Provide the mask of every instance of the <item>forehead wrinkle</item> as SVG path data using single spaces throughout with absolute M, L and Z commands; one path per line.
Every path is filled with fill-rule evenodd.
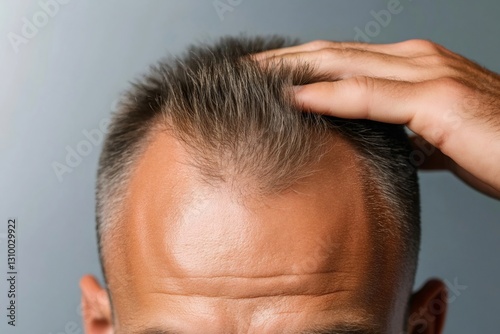
M 249 279 L 272 278 L 286 277 L 305 276 L 310 276 L 327 274 L 338 273 L 344 274 L 349 273 L 349 271 L 331 270 L 326 271 L 319 271 L 308 273 L 298 273 L 300 274 L 294 273 L 277 274 L 263 275 L 228 275 L 230 274 L 224 275 L 201 275 L 195 276 L 197 275 L 183 276 L 174 276 L 170 275 L 169 278 L 197 279 L 213 279 L 222 278 Z
M 259 294 L 233 295 L 226 295 L 222 294 L 212 295 L 192 293 L 187 294 L 183 293 L 177 293 L 158 291 L 145 291 L 146 293 L 153 294 L 158 294 L 168 296 L 196 297 L 201 298 L 210 298 L 230 300 L 245 300 L 249 299 L 278 298 L 303 297 L 325 297 L 333 295 L 337 295 L 341 293 L 350 292 L 354 291 L 349 289 L 341 290 L 340 289 L 335 291 L 316 293 L 300 293 L 294 292 L 293 294 L 283 293 L 276 293 L 274 292 L 270 294 Z
M 203 277 L 155 277 L 157 284 L 148 286 L 148 291 L 176 295 L 183 295 L 232 298 L 236 299 L 241 298 L 256 298 L 270 296 L 294 296 L 298 295 L 309 296 L 320 296 L 342 292 L 355 291 L 360 279 L 356 277 L 354 273 L 335 271 L 331 272 L 296 274 L 273 275 L 265 277 L 211 276 Z

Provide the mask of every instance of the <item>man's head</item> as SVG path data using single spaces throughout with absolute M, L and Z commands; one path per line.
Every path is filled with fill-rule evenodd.
M 294 104 L 291 86 L 317 81 L 312 70 L 314 64 L 304 64 L 293 68 L 282 63 L 260 66 L 248 56 L 253 53 L 290 45 L 287 40 L 275 38 L 226 38 L 211 46 L 191 47 L 183 57 L 164 60 L 157 65 L 128 92 L 112 122 L 100 159 L 97 190 L 97 226 L 100 255 L 109 295 L 89 276 L 82 280 L 85 325 L 88 332 L 144 333 L 147 328 L 155 329 L 147 333 L 180 333 L 371 333 L 402 332 L 404 325 L 426 327 L 427 333 L 438 332 L 443 312 L 428 317 L 430 302 L 443 299 L 443 285 L 435 280 L 411 297 L 420 240 L 419 194 L 416 172 L 408 166 L 410 146 L 403 127 L 361 120 L 351 121 L 304 112 Z

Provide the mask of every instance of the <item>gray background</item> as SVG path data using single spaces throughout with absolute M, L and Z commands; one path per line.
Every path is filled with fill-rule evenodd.
M 387 1 L 349 1 L 247 0 L 230 2 L 232 10 L 219 16 L 211 1 L 92 1 L 74 0 L 61 6 L 56 14 L 15 52 L 7 36 L 10 32 L 21 34 L 24 16 L 30 21 L 42 8 L 38 1 L 1 1 L 0 6 L 0 147 L 2 160 L 0 166 L 0 216 L 2 223 L 0 230 L 1 254 L 5 255 L 5 224 L 8 217 L 18 217 L 20 226 L 18 230 L 20 271 L 17 328 L 6 326 L 5 311 L 1 311 L 0 333 L 81 333 L 78 280 L 85 272 L 100 275 L 94 235 L 94 180 L 100 144 L 92 145 L 79 164 L 59 180 L 51 165 L 55 162 L 65 163 L 67 147 L 74 149 L 86 139 L 83 132 L 98 128 L 101 121 L 109 116 L 120 91 L 127 87 L 127 81 L 142 73 L 150 63 L 167 54 L 182 51 L 186 44 L 228 34 L 263 34 L 276 33 L 299 37 L 304 41 L 316 39 L 353 40 L 355 27 L 362 29 L 374 19 L 369 11 L 387 9 Z M 446 333 L 498 333 L 500 289 L 500 203 L 473 191 L 447 173 L 421 174 L 423 222 L 423 239 L 417 286 L 432 275 L 466 286 L 450 305 Z M 414 38 L 431 39 L 495 71 L 500 72 L 500 1 L 435 1 L 401 0 L 403 10 L 370 38 L 374 42 L 391 42 Z M 2 270 L 0 292 L 1 310 L 5 310 L 5 256 L 1 255 L 0 266 Z M 74 322 L 78 331 L 71 331 Z

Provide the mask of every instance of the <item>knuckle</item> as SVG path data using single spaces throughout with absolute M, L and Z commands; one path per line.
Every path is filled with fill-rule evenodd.
M 364 76 L 360 76 L 352 78 L 352 82 L 355 87 L 360 93 L 364 95 L 372 91 L 374 86 L 374 82 L 373 78 Z
M 326 48 L 330 48 L 332 44 L 332 42 L 325 40 L 315 40 L 310 42 L 309 42 L 304 45 L 305 46 L 307 50 L 313 51 L 314 50 L 318 50 Z
M 324 48 L 318 51 L 320 58 L 325 60 L 337 57 L 339 54 L 338 50 L 331 48 Z
M 361 109 L 362 112 L 367 113 L 369 112 L 370 101 L 375 89 L 375 80 L 371 77 L 361 76 L 356 77 L 352 77 L 351 81 L 353 92 L 355 92 L 357 97 L 358 101 L 365 101 Z
M 445 127 L 434 127 L 432 132 L 429 135 L 430 142 L 438 149 L 442 151 L 445 149 L 446 145 L 449 141 L 450 133 Z
M 419 50 L 426 51 L 432 53 L 438 52 L 439 51 L 439 47 L 433 42 L 428 40 L 422 39 L 413 39 L 406 42 L 413 48 Z
M 469 88 L 463 83 L 463 81 L 455 77 L 447 76 L 435 80 L 436 89 L 445 96 L 454 97 L 463 96 Z

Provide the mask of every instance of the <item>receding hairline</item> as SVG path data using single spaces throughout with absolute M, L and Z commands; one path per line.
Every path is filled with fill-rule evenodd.
M 376 212 L 383 207 L 385 217 L 392 218 L 393 213 L 390 208 L 390 204 L 378 187 L 374 186 L 373 181 L 376 177 L 374 172 L 366 162 L 359 150 L 345 135 L 340 132 L 331 130 L 328 135 L 329 144 L 336 141 L 341 141 L 347 144 L 356 161 L 353 165 L 358 169 L 358 174 L 366 176 L 359 179 L 363 195 L 363 206 L 370 212 L 372 217 L 378 216 L 382 212 Z M 190 146 L 186 145 L 184 141 L 180 140 L 171 126 L 165 127 L 163 120 L 151 125 L 151 129 L 144 138 L 141 148 L 137 150 L 137 154 L 133 162 L 129 167 L 129 176 L 123 185 L 122 194 L 128 194 L 131 180 L 137 172 L 137 166 L 143 162 L 144 155 L 154 142 L 160 137 L 167 138 L 168 141 L 174 142 L 180 146 L 185 157 L 191 158 L 195 157 L 194 152 L 190 150 Z M 249 189 L 259 189 L 252 187 L 248 180 L 242 180 L 237 177 L 236 184 L 230 184 L 226 182 L 213 183 L 208 181 L 204 183 L 215 191 L 220 187 L 224 187 L 224 190 L 231 189 L 231 193 L 235 196 L 244 199 L 245 195 L 249 195 L 253 198 L 282 195 L 288 188 L 277 191 L 271 193 L 254 191 Z M 126 204 L 122 197 L 120 201 L 117 205 L 114 215 L 116 221 L 123 221 L 123 210 Z M 296 179 L 296 182 L 289 184 L 293 187 L 303 180 L 314 174 L 318 169 L 314 163 L 311 163 L 309 173 L 305 173 Z M 393 220 L 379 221 L 376 226 L 386 225 L 393 226 L 397 223 Z M 201 175 L 202 167 L 191 164 L 189 164 L 193 169 L 197 177 Z M 122 223 L 112 225 L 114 230 L 108 231 L 119 236 L 120 227 Z M 332 145 L 327 145 L 321 155 L 326 155 L 333 151 Z M 321 163 L 321 157 L 317 157 L 316 163 Z M 101 236 L 104 239 L 106 233 L 103 232 Z M 248 191 L 234 191 L 243 189 L 244 188 Z M 110 241 L 113 238 L 105 238 Z M 202 180 L 207 181 L 202 176 Z M 398 233 L 392 233 L 393 236 Z
M 157 124 L 169 107 L 176 106 L 176 117 L 190 117 L 196 108 L 190 108 L 194 102 L 196 107 L 210 107 L 211 99 L 203 100 L 203 95 L 205 88 L 217 102 L 214 106 L 221 108 L 225 106 L 231 107 L 230 101 L 236 103 L 232 105 L 244 106 L 246 103 L 258 107 L 260 103 L 279 106 L 286 100 L 273 93 L 277 86 L 280 90 L 284 86 L 283 77 L 271 72 L 266 73 L 269 77 L 256 79 L 271 83 L 268 90 L 263 87 L 253 87 L 249 94 L 240 94 L 239 82 L 235 80 L 231 59 L 233 53 L 238 53 L 238 43 L 249 51 L 257 51 L 255 46 L 249 47 L 254 42 L 233 40 L 225 44 L 221 42 L 219 46 L 205 51 L 201 48 L 195 50 L 193 58 L 187 57 L 164 63 L 156 68 L 152 73 L 130 91 L 126 100 L 121 106 L 120 116 L 114 119 L 114 125 L 108 138 L 100 162 L 98 193 L 99 212 L 98 216 L 98 235 L 99 241 L 107 225 L 111 229 L 117 225 L 110 222 L 112 216 L 117 217 L 112 211 L 119 207 L 122 193 L 126 188 L 128 178 L 133 172 L 133 167 L 137 162 L 141 153 L 147 146 L 148 140 L 153 132 L 151 127 Z M 224 61 L 229 61 L 229 67 L 223 67 L 227 72 L 217 73 L 213 65 L 219 64 L 217 59 L 210 60 L 210 52 L 214 51 L 219 53 Z M 387 209 L 396 201 L 393 196 L 398 195 L 399 190 L 390 189 L 379 194 Z M 289 132 L 302 138 L 307 133 L 303 123 L 294 123 L 296 133 Z M 263 113 L 256 113 L 255 124 L 265 124 L 256 122 L 267 117 L 283 117 L 278 113 L 269 114 Z M 188 137 L 184 137 L 187 143 L 199 143 L 207 139 L 204 135 Z M 319 121 L 318 126 L 323 126 L 326 130 L 326 117 L 311 115 L 310 122 Z M 379 186 L 372 189 L 381 189 L 385 187 L 393 187 L 389 176 L 386 180 L 379 181 Z M 274 43 L 268 41 L 267 44 L 259 42 L 266 47 L 273 48 L 287 45 L 282 41 Z M 372 168 L 372 178 L 379 179 L 383 170 L 383 169 Z M 202 81 L 189 77 L 199 69 L 204 77 Z M 218 82 L 227 89 L 218 91 L 212 87 L 213 81 Z M 294 149 L 293 142 L 280 141 L 290 149 Z M 395 214 L 402 217 L 401 208 L 395 205 Z M 289 71 L 288 67 L 276 68 L 277 73 Z M 238 117 L 246 115 L 234 113 L 234 120 L 228 120 L 237 123 Z M 256 98 L 259 93 L 272 99 L 270 100 Z M 178 123 L 184 125 L 188 129 L 197 123 Z M 219 126 L 215 118 L 209 118 L 214 126 Z M 227 93 L 235 95 L 234 101 L 226 97 Z M 377 163 L 366 157 L 367 165 Z M 157 115 L 147 120 L 143 120 L 150 114 Z M 127 159 L 121 159 L 120 154 L 127 155 Z M 124 143 L 130 144 L 125 148 L 119 146 Z M 140 127 L 140 131 L 133 129 L 134 125 Z M 114 161 L 115 170 L 113 166 L 109 166 L 110 161 Z M 362 128 L 365 132 L 371 125 Z M 297 72 L 286 75 L 297 76 Z M 181 135 L 189 132 L 177 131 Z M 233 51 L 219 51 L 225 48 Z M 174 98 L 169 100 L 169 92 Z M 257 69 L 250 65 L 252 71 Z M 317 129 L 309 126 L 309 130 Z M 209 60 L 203 59 L 204 54 Z M 247 86 L 250 82 L 243 81 Z M 250 72 L 257 75 L 260 72 Z M 275 103 L 276 95 L 279 101 Z M 365 144 L 370 144 L 368 138 Z M 231 143 L 221 141 L 226 145 Z
M 329 125 L 321 115 L 310 113 L 302 113 L 292 102 L 291 91 L 286 89 L 292 82 L 285 83 L 286 79 L 304 81 L 313 76 L 313 68 L 307 64 L 293 68 L 288 64 L 280 63 L 264 68 L 248 57 L 240 57 L 232 64 L 226 64 L 232 59 L 223 57 L 220 66 L 225 70 L 238 68 L 248 79 L 266 82 L 270 86 L 268 90 L 257 85 L 252 86 L 246 81 L 236 82 L 234 73 L 226 73 L 229 84 L 239 88 L 241 92 L 236 94 L 240 100 L 236 110 L 245 103 L 246 96 L 240 88 L 245 87 L 259 91 L 265 98 L 257 99 L 253 97 L 253 103 L 267 104 L 272 107 L 267 109 L 275 111 L 281 107 L 293 111 L 283 118 L 280 131 L 283 135 L 276 140 L 268 142 L 276 145 L 261 145 L 266 149 L 275 149 L 282 157 L 276 156 L 264 176 L 259 178 L 261 192 L 268 194 L 285 189 L 299 179 L 311 173 L 306 168 L 317 161 L 325 149 L 322 143 L 328 135 Z M 255 139 L 265 142 L 253 135 L 231 142 L 235 135 L 225 137 L 222 131 L 212 131 L 217 135 L 221 135 L 220 144 L 226 147 L 219 151 L 214 151 L 215 145 L 206 143 L 212 139 L 206 135 L 219 124 L 209 117 L 203 120 L 211 120 L 212 124 L 197 123 L 187 115 L 205 107 L 201 101 L 192 109 L 192 103 L 187 103 L 188 99 L 179 98 L 179 93 L 170 100 L 158 102 L 157 111 L 153 117 L 143 124 L 144 130 L 134 143 L 125 167 L 120 166 L 120 175 L 113 175 L 118 180 L 109 182 L 107 188 L 115 188 L 108 192 L 107 200 L 97 200 L 101 203 L 109 202 L 109 198 L 113 198 L 114 205 L 108 206 L 107 210 L 97 210 L 108 212 L 107 219 L 98 219 L 98 227 L 104 231 L 116 215 L 114 210 L 118 208 L 129 178 L 138 159 L 156 133 L 163 131 L 168 131 L 183 143 L 191 153 L 193 160 L 207 179 L 222 179 L 215 164 L 218 153 L 238 154 L 242 156 L 232 157 L 234 167 L 246 165 L 247 171 L 257 164 L 257 159 L 249 163 L 246 152 L 240 149 L 227 147 L 235 143 L 236 145 L 245 144 L 251 147 L 249 141 Z M 234 128 L 248 120 L 255 122 L 280 122 L 277 117 L 251 112 L 257 116 L 245 116 L 242 112 L 234 118 L 226 117 L 223 121 L 234 123 Z M 137 86 L 120 102 L 120 110 L 126 112 L 135 101 L 135 94 L 141 91 Z M 105 148 L 101 157 L 97 194 L 107 192 L 100 179 L 107 179 L 103 175 L 106 171 L 103 161 L 107 158 Z M 169 59 L 179 67 L 173 67 L 172 74 L 181 68 L 187 71 L 189 67 L 179 58 Z M 195 59 L 196 65 L 205 70 L 213 70 L 209 64 L 198 64 L 199 59 Z M 257 131 L 263 132 L 265 125 L 256 125 Z M 263 156 L 257 149 L 252 149 L 256 157 Z M 248 126 L 240 126 L 245 132 L 255 123 Z M 162 71 L 158 68 L 150 75 L 158 74 Z M 288 148 L 280 152 L 279 146 Z M 242 116 L 249 118 L 238 122 Z M 208 74 L 205 82 L 211 81 Z M 197 98 L 202 101 L 208 97 Z M 301 117 L 305 122 L 298 121 Z M 268 157 L 273 155 L 267 152 Z M 298 152 L 303 148 L 303 153 Z M 291 138 L 285 138 L 285 134 Z M 191 100 L 197 101 L 196 97 Z

